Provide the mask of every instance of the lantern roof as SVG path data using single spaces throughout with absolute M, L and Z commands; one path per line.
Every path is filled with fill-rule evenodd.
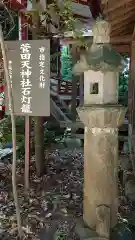
M 86 60 L 87 62 L 90 67 L 91 68 L 99 70 L 107 70 L 108 68 L 113 70 L 114 69 L 118 69 L 120 70 L 123 64 L 122 57 L 120 54 L 115 51 L 111 45 L 112 44 L 93 44 L 89 50 L 90 51 L 86 52 L 86 56 L 85 54 Z
M 74 65 L 73 71 L 75 75 L 79 75 L 86 71 L 91 70 L 96 71 L 100 71 L 104 72 L 109 71 L 117 71 L 119 72 L 123 70 L 126 64 L 124 60 L 120 54 L 116 52 L 110 44 L 102 44 L 96 45 L 98 44 L 93 44 L 92 47 L 80 56 L 80 60 Z
M 121 55 L 114 50 L 110 43 L 110 31 L 111 31 L 109 23 L 102 19 L 100 19 L 94 24 L 93 29 L 93 42 L 92 46 L 83 52 L 83 53 L 80 57 L 80 61 L 76 63 L 73 70 L 75 74 L 80 74 L 85 71 L 91 70 L 96 71 L 103 71 L 101 72 L 110 71 L 119 71 L 123 70 L 124 66 L 125 66 L 124 61 Z

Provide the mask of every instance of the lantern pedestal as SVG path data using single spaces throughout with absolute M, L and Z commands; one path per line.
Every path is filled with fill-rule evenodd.
M 116 225 L 117 221 L 117 176 L 118 154 L 118 127 L 123 123 L 125 115 L 125 108 L 121 106 L 117 105 L 91 105 L 78 108 L 78 113 L 81 120 L 85 125 L 84 148 L 84 214 L 83 218 L 88 227 L 96 231 L 100 237 L 104 237 L 108 239 L 109 235 L 110 227 L 112 228 Z

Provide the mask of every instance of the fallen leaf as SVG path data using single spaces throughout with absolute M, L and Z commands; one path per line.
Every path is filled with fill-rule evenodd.
M 67 199 L 71 198 L 70 197 L 70 194 L 65 195 L 63 197 Z
M 51 217 L 52 215 L 52 213 L 48 213 L 48 215 L 47 213 L 45 217 L 46 219 Z
M 66 213 L 68 213 L 66 208 L 62 208 L 60 211 L 66 215 L 68 214 Z

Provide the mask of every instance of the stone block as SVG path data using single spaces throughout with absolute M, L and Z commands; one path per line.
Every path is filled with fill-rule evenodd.
M 118 76 L 119 76 L 118 72 L 112 71 L 113 72 L 108 71 L 104 72 L 98 71 L 94 71 L 90 70 L 84 72 L 84 103 L 87 104 L 106 104 L 110 103 L 115 104 L 118 102 L 118 94 L 116 90 L 117 89 L 118 81 Z M 109 85 L 108 83 L 109 80 Z
M 81 120 L 84 124 L 86 126 L 89 128 L 116 128 L 123 124 L 125 117 L 126 110 L 123 106 L 119 105 L 90 105 L 88 106 L 80 107 L 77 109 L 79 116 Z

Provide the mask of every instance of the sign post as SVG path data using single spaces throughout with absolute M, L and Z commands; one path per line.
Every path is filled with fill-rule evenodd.
M 27 191 L 29 187 L 29 180 L 28 182 L 29 174 L 29 157 L 30 153 L 29 149 L 30 145 L 29 143 L 30 139 L 30 116 L 50 116 L 50 40 L 35 40 L 27 41 L 23 40 L 23 41 L 10 42 L 6 42 L 8 51 L 7 52 L 8 66 L 10 79 L 11 81 L 13 98 L 14 110 L 14 115 L 25 116 L 25 190 Z M 6 110 L 8 115 L 10 109 L 7 94 L 7 88 L 5 88 L 5 96 Z
M 29 40 L 27 41 L 6 42 L 8 51 L 7 52 L 8 63 L 10 79 L 11 79 L 14 107 L 14 114 L 21 116 L 50 116 L 50 40 Z M 7 113 L 9 113 L 10 107 L 8 101 L 7 95 L 5 93 L 6 99 L 6 105 Z M 6 88 L 4 92 L 6 93 Z

